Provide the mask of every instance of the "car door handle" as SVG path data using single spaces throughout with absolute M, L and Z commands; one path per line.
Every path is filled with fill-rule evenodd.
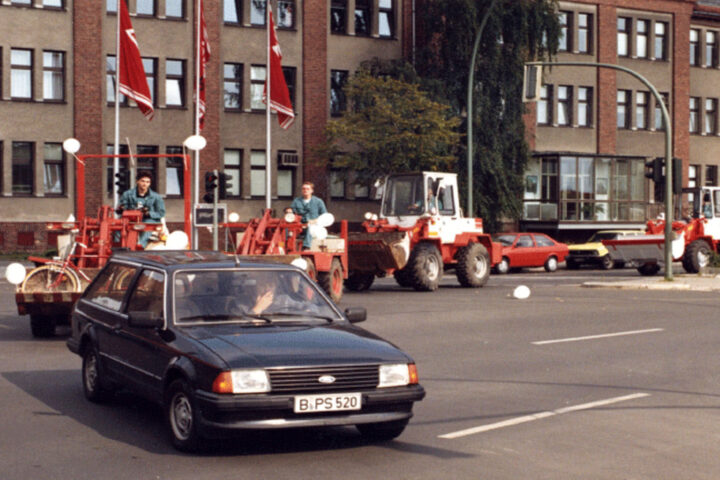
M 117 333 L 121 331 L 122 329 L 122 324 L 120 323 L 116 323 L 112 328 L 113 332 Z

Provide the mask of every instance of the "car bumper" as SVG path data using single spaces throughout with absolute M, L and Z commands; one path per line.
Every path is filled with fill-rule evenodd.
M 384 422 L 408 419 L 412 416 L 412 403 L 421 400 L 425 397 L 425 390 L 419 385 L 407 387 L 362 391 L 362 406 L 360 410 L 333 412 L 307 413 L 296 414 L 293 410 L 294 395 L 221 395 L 203 391 L 196 391 L 195 399 L 200 412 L 199 419 L 199 427 L 206 437 L 223 437 L 242 430 L 262 430 L 307 427 L 349 425 Z

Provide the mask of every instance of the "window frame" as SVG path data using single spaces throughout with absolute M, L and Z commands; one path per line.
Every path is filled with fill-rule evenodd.
M 43 192 L 44 196 L 61 197 L 66 196 L 67 192 L 67 177 L 66 156 L 61 143 L 51 142 L 45 142 L 43 150 Z M 48 175 L 48 166 L 54 166 L 58 167 L 59 173 L 58 177 L 60 182 L 60 192 L 49 192 L 47 187 Z M 47 146 L 55 146 L 58 150 L 60 154 L 60 158 L 48 158 L 47 153 Z
M 392 39 L 396 37 L 395 16 L 396 18 L 395 9 L 395 2 L 394 0 L 378 0 L 378 38 Z M 390 31 L 389 34 L 383 34 L 381 30 L 382 21 L 381 20 L 384 16 Z M 386 1 L 390 2 L 390 7 L 382 6 L 382 1 Z
M 701 61 L 700 57 L 701 51 L 700 34 L 701 30 L 691 28 L 689 32 L 689 45 L 690 49 L 689 54 L 689 62 L 690 66 L 701 66 Z M 693 36 L 697 37 L 693 41 Z
M 265 112 L 267 106 L 262 100 L 262 94 L 267 75 L 267 70 L 266 65 L 255 64 L 251 64 L 250 73 L 250 107 L 253 112 Z M 261 68 L 263 73 L 261 80 L 260 77 L 254 78 L 254 72 L 259 72 Z M 259 96 L 256 96 L 256 92 L 259 92 Z
M 632 17 L 617 17 L 617 57 L 630 57 L 633 43 L 631 42 L 632 22 Z M 624 44 L 624 49 L 621 54 L 621 44 Z M 624 38 L 624 43 L 620 40 Z
M 354 18 L 355 36 L 368 37 L 372 35 L 373 29 L 373 24 L 372 20 L 373 14 L 373 6 L 371 0 L 355 0 Z M 363 30 L 358 28 L 360 18 L 364 20 L 366 25 Z
M 331 34 L 343 35 L 347 35 L 348 31 L 348 0 L 332 0 L 330 10 L 330 30 Z M 342 17 L 336 20 L 336 13 Z
M 33 101 L 34 97 L 34 50 L 27 48 L 11 48 L 10 57 L 10 90 L 11 100 L 16 101 Z M 16 72 L 29 72 L 29 84 L 27 81 L 23 81 L 23 86 L 29 87 L 29 96 L 17 96 L 13 94 L 15 82 L 12 75 Z M 13 52 L 25 52 L 29 53 L 29 64 L 19 64 L 13 63 Z
M 165 157 L 165 198 L 184 198 L 184 158 L 181 156 L 175 157 Z M 169 179 L 171 172 L 176 172 L 178 184 L 179 193 L 168 193 L 168 187 L 171 183 Z M 185 152 L 182 146 L 167 145 L 165 149 L 167 155 L 182 155 Z
M 223 23 L 227 25 L 243 25 L 243 0 L 223 0 Z M 229 20 L 228 13 L 233 13 L 237 20 L 230 19 Z M 234 8 L 230 10 L 229 6 L 231 3 Z
M 573 86 L 569 85 L 558 85 L 557 88 L 558 93 L 557 94 L 558 99 L 557 102 L 557 126 L 570 127 L 573 125 Z
M 650 128 L 649 119 L 649 100 L 650 94 L 646 91 L 636 91 L 634 97 L 634 116 L 635 128 L 638 130 L 647 130 Z
M 558 52 L 572 52 L 573 41 L 573 32 L 572 23 L 573 11 L 558 11 L 558 18 L 560 30 L 560 35 L 558 39 Z
M 718 64 L 718 48 L 717 43 L 718 35 L 717 31 L 711 30 L 705 30 L 705 43 L 703 65 L 706 68 L 715 68 Z M 711 35 L 712 37 L 712 42 L 707 42 Z
M 276 25 L 278 29 L 285 30 L 296 30 L 297 9 L 296 0 L 277 0 L 277 10 L 276 14 L 277 16 L 276 20 L 277 24 Z M 283 6 L 284 6 L 286 10 L 289 9 L 290 24 L 283 23 L 283 17 L 284 13 Z
M 650 28 L 651 22 L 649 19 L 639 18 L 635 20 L 635 38 L 633 43 L 634 47 L 634 57 L 641 59 L 650 59 Z M 641 30 L 641 25 L 643 26 L 644 30 Z
M 703 135 L 717 135 L 718 131 L 718 124 L 717 120 L 718 108 L 718 98 L 703 98 L 703 122 L 702 129 Z
M 250 25 L 254 27 L 265 27 L 266 23 L 267 13 L 267 0 L 249 0 L 250 13 L 249 18 Z M 256 8 L 256 1 L 258 5 L 262 1 L 262 22 L 257 21 L 259 17 L 255 14 L 260 12 L 260 8 Z
M 164 15 L 166 19 L 175 20 L 184 20 L 186 17 L 186 0 L 177 0 L 180 11 L 180 15 L 173 15 L 169 14 L 168 9 L 168 5 L 171 0 L 164 0 L 165 8 Z
M 114 105 L 115 101 L 115 93 L 116 91 L 115 86 L 117 79 L 117 60 L 114 54 L 110 55 L 106 55 L 106 101 L 107 105 Z M 129 100 L 127 96 L 120 92 L 119 91 L 120 98 L 118 102 L 120 106 L 125 107 L 129 106 Z M 112 65 L 109 63 L 112 58 Z
M 330 72 L 330 95 L 329 108 L 331 117 L 342 117 L 347 110 L 348 106 L 347 97 L 344 91 L 344 88 L 349 78 L 349 71 L 345 70 L 338 70 L 332 69 Z
M 549 126 L 553 124 L 554 113 L 553 90 L 553 84 L 542 84 L 540 88 L 540 94 L 537 107 L 536 120 L 538 125 Z M 541 111 L 540 106 L 541 104 L 545 106 L 545 118 L 541 120 L 540 113 Z
M 619 130 L 625 130 L 630 129 L 632 90 L 618 89 L 616 99 L 616 128 Z M 621 107 L 623 111 L 623 121 L 621 124 Z M 621 101 L 621 95 L 625 98 Z
M 700 97 L 689 97 L 689 134 L 700 134 L 701 130 L 700 103 Z
M 653 59 L 660 61 L 666 61 L 668 56 L 668 35 L 669 23 L 667 22 L 657 20 L 653 22 Z M 662 26 L 663 32 L 658 34 L 658 26 Z
M 50 50 L 43 50 L 43 61 L 42 65 L 43 79 L 43 102 L 50 103 L 64 103 L 66 98 L 65 94 L 66 76 L 65 72 L 66 60 L 66 55 L 64 51 Z M 56 77 L 52 74 L 59 74 L 61 82 L 60 91 L 60 98 L 50 98 L 46 97 L 46 73 L 50 73 L 53 79 Z M 61 65 L 59 67 L 51 66 L 47 66 L 45 62 L 46 58 L 46 54 L 60 54 Z
M 231 148 L 225 148 L 223 151 L 223 172 L 229 174 L 231 178 L 232 189 L 237 191 L 237 194 L 227 192 L 227 199 L 237 199 L 242 198 L 243 189 L 242 185 L 243 153 L 243 149 Z M 238 164 L 229 164 L 227 161 L 229 152 L 237 153 Z
M 266 150 L 251 150 L 250 155 L 250 198 L 264 198 L 267 194 L 266 190 L 267 178 L 267 166 L 272 166 L 268 164 Z M 263 173 L 262 192 L 257 192 L 253 191 L 253 171 L 262 171 Z M 261 153 L 263 154 L 263 164 L 261 165 L 258 163 L 253 164 L 253 156 Z
M 582 12 L 578 12 L 577 29 L 578 33 L 577 46 L 577 52 L 581 54 L 592 54 L 594 46 L 593 43 L 593 20 L 594 16 L 590 13 Z M 585 32 L 585 42 L 581 41 L 582 37 L 582 32 Z M 586 24 L 583 26 L 582 18 L 586 18 Z
M 577 125 L 579 127 L 589 128 L 593 126 L 593 87 L 582 86 L 578 86 L 578 94 Z M 585 113 L 581 115 L 582 107 L 584 106 Z M 585 95 L 582 95 L 584 91 Z
M 187 106 L 186 93 L 186 62 L 184 59 L 166 58 L 165 61 L 166 66 L 165 73 L 165 107 L 173 109 L 183 109 Z M 168 85 L 176 83 L 179 90 L 180 102 L 179 104 L 173 103 L 169 103 Z M 169 73 L 169 66 L 171 62 L 177 62 L 180 66 L 180 74 L 173 73 Z
M 243 105 L 243 85 L 244 63 L 226 62 L 223 65 L 223 106 L 225 111 L 233 111 L 235 112 L 242 111 Z M 228 95 L 234 95 L 237 94 L 237 106 L 228 106 L 228 100 L 227 102 Z M 234 84 L 237 88 L 237 93 L 228 91 L 226 87 L 229 84 Z M 233 69 L 234 76 L 229 78 L 226 74 L 228 66 Z
M 157 0 L 148 0 L 152 7 L 151 9 L 151 13 L 139 12 L 138 8 L 143 0 L 136 0 L 135 5 L 135 13 L 136 17 L 143 18 L 152 18 L 157 16 L 158 7 Z
M 35 146 L 35 142 L 23 141 L 12 141 L 11 149 L 12 147 L 10 165 L 11 163 L 11 174 L 12 182 L 11 191 L 13 197 L 28 197 L 33 196 L 36 191 L 35 178 L 35 165 L 36 161 Z M 19 160 L 23 161 L 26 159 L 18 159 L 15 154 L 15 148 L 25 144 L 28 149 L 29 157 L 28 161 L 29 165 L 17 163 Z M 29 183 L 20 183 L 20 177 L 29 177 Z M 29 188 L 29 191 L 18 190 L 16 187 L 22 187 Z

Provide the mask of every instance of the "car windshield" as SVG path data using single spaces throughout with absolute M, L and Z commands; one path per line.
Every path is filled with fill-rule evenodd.
M 330 322 L 342 319 L 339 314 L 320 292 L 317 286 L 296 270 L 284 269 L 224 269 L 222 270 L 197 270 L 177 272 L 174 277 L 174 316 L 176 325 L 203 324 L 214 322 L 230 323 L 265 324 L 285 321 L 298 322 Z
M 511 246 L 515 240 L 516 236 L 514 235 L 498 235 L 493 238 L 493 241 L 500 243 L 505 246 Z

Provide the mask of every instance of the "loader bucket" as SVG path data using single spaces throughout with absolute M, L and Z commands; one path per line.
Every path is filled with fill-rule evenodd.
M 348 239 L 349 247 L 348 251 L 349 261 L 349 270 L 353 271 L 373 273 L 404 268 L 409 257 L 409 238 L 406 232 L 378 232 L 374 233 L 358 232 L 351 232 Z

